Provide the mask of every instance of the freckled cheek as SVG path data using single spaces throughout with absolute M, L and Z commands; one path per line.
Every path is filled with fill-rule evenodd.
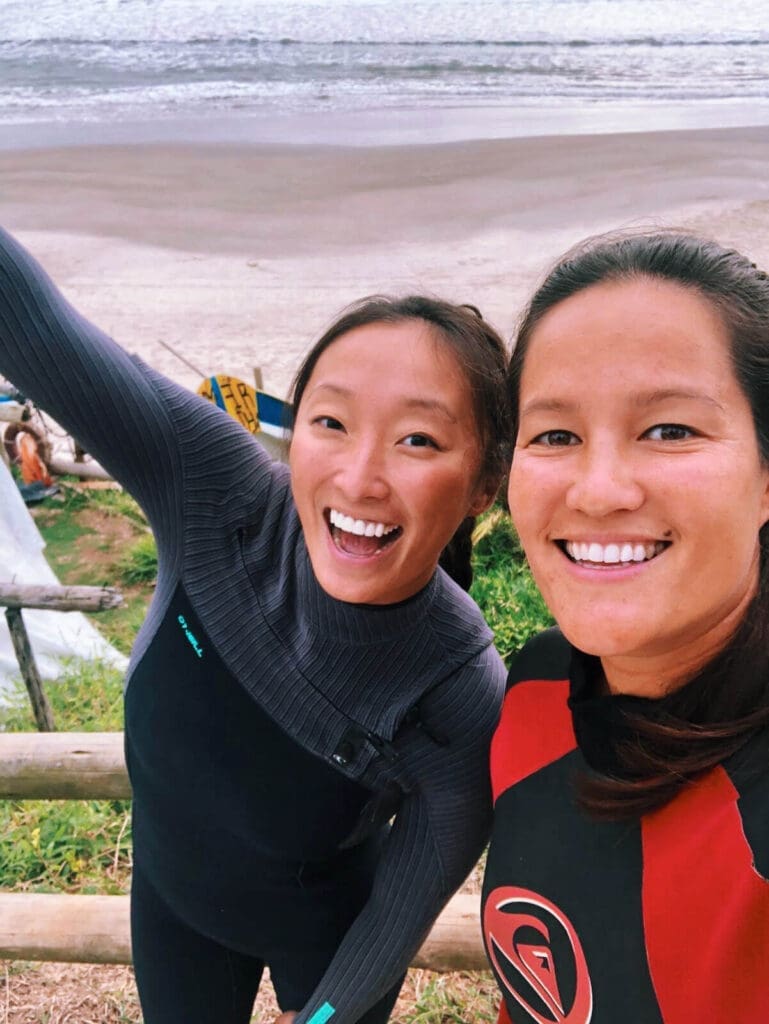
M 517 465 L 513 462 L 508 489 L 508 501 L 514 525 L 524 544 L 529 537 L 546 530 L 552 512 L 563 503 L 567 488 L 565 482 L 551 472 L 526 465 Z

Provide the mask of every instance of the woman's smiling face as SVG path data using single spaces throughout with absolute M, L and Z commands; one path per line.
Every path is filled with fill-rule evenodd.
M 521 378 L 518 433 L 509 486 L 510 510 L 536 580 L 561 629 L 576 647 L 601 657 L 610 688 L 652 695 L 649 678 L 657 678 L 662 689 L 688 677 L 726 643 L 755 592 L 758 577 L 759 529 L 769 516 L 769 473 L 761 462 L 750 408 L 733 371 L 726 331 L 714 306 L 694 290 L 663 280 L 640 277 L 633 280 L 596 284 L 560 302 L 546 313 L 531 333 Z
M 481 511 L 492 500 L 480 476 L 481 453 L 469 384 L 453 353 L 436 339 L 424 321 L 410 320 L 394 324 L 376 323 L 353 329 L 337 339 L 321 354 L 302 397 L 295 422 L 290 453 L 293 492 L 313 569 L 322 588 L 333 597 L 350 603 L 387 604 L 405 600 L 426 585 L 435 570 L 441 552 L 464 517 Z

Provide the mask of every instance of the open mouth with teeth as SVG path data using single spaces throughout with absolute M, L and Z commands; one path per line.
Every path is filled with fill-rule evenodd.
M 325 515 L 331 536 L 337 548 L 346 554 L 362 557 L 369 557 L 379 553 L 394 543 L 403 532 L 401 526 L 370 520 L 357 519 L 331 508 L 326 510 Z
M 557 541 L 558 546 L 572 562 L 582 565 L 595 566 L 624 566 L 646 562 L 655 558 L 663 551 L 670 546 L 670 542 L 659 541 L 643 543 L 637 542 L 613 543 L 605 545 L 594 542 Z

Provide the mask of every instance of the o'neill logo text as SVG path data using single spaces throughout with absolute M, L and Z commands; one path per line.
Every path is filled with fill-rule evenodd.
M 187 640 L 199 658 L 203 658 L 203 650 L 197 639 L 190 629 L 184 616 L 179 613 L 177 620 Z
M 487 951 L 502 987 L 526 1014 L 526 1018 L 541 1024 L 590 1024 L 593 1006 L 592 987 L 585 957 L 578 937 L 571 923 L 555 905 L 540 895 L 527 890 L 509 886 L 496 888 L 487 898 L 484 910 L 483 928 Z M 521 1019 L 520 1014 L 510 1013 L 513 1021 Z

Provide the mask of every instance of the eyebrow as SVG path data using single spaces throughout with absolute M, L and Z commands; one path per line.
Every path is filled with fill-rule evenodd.
M 436 399 L 426 398 L 415 396 L 410 397 L 406 396 L 402 403 L 408 408 L 419 409 L 431 412 L 437 411 L 452 423 L 458 422 L 456 417 L 444 403 Z M 321 382 L 312 389 L 313 394 L 319 391 L 329 391 L 343 398 L 352 398 L 356 395 L 352 390 L 330 382 Z
M 676 388 L 669 388 L 637 393 L 632 396 L 632 404 L 639 408 L 645 408 L 662 403 L 669 400 L 681 400 L 703 402 L 723 412 L 723 406 L 713 397 L 702 392 Z M 548 398 L 532 400 L 521 407 L 521 415 L 536 413 L 567 413 L 576 411 L 580 403 Z

